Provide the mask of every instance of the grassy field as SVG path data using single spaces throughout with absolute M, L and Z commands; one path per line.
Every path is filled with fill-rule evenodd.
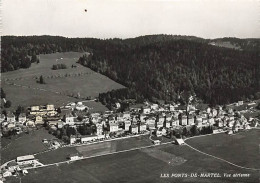
M 97 183 L 124 182 L 169 182 L 173 183 L 186 182 L 193 183 L 200 182 L 228 183 L 232 182 L 236 183 L 241 182 L 251 182 L 249 183 L 257 182 L 259 177 L 258 172 L 242 170 L 233 166 L 227 164 L 201 154 L 185 146 L 178 146 L 171 144 L 168 145 L 151 148 L 151 152 L 140 150 L 110 155 L 78 161 L 70 164 L 64 164 L 57 166 L 56 165 L 40 169 L 30 170 L 28 175 L 23 177 L 21 182 L 31 183 L 29 182 L 38 183 L 48 182 L 51 183 L 86 183 L 84 182 Z M 195 178 L 191 177 L 183 178 L 160 178 L 161 173 L 177 174 L 178 173 L 204 173 L 220 173 L 221 178 L 203 178 L 199 177 Z M 224 178 L 222 173 L 250 173 L 250 178 Z M 167 157 L 169 160 L 171 153 L 173 158 L 177 158 L 185 159 L 185 162 L 180 163 L 173 161 L 167 164 Z M 6 182 L 19 182 L 18 178 L 12 178 Z M 158 152 L 162 152 L 163 156 L 158 155 Z
M 31 67 L 27 69 L 21 69 L 5 73 L 2 73 L 2 86 L 7 96 L 7 100 L 11 100 L 13 108 L 19 105 L 25 106 L 46 104 L 48 103 L 52 103 L 58 106 L 64 105 L 69 102 L 81 100 L 88 97 L 97 97 L 99 93 L 105 92 L 114 89 L 123 88 L 123 86 L 113 81 L 105 76 L 95 72 L 88 68 L 76 63 L 79 57 L 85 53 L 68 52 L 66 53 L 59 53 L 40 55 L 40 64 L 33 63 Z M 51 69 L 53 64 L 60 64 L 62 63 L 66 65 L 68 69 L 54 70 Z M 40 84 L 36 82 L 41 75 L 42 75 L 46 84 Z M 74 98 L 79 94 L 81 99 Z M 72 65 L 78 66 L 73 68 Z
M 1 140 L 5 146 L 2 146 L 1 153 L 1 163 L 4 163 L 10 160 L 14 159 L 18 156 L 33 154 L 42 151 L 47 150 L 47 147 L 42 143 L 42 139 L 52 139 L 55 137 L 51 135 L 50 135 L 47 130 L 43 129 L 38 129 L 40 130 L 30 132 L 29 134 L 23 134 L 20 138 L 9 140 L 10 139 L 5 140 L 5 138 L 2 138 Z M 7 144 L 7 143 L 2 141 L 8 141 L 9 145 L 5 148 L 4 148 Z
M 252 130 L 238 133 L 230 136 L 226 134 L 219 134 L 215 135 L 196 138 L 187 140 L 186 143 L 206 153 L 219 157 L 236 164 L 247 167 L 256 168 L 260 168 L 259 162 L 260 162 L 259 150 L 260 138 L 260 130 L 254 129 Z

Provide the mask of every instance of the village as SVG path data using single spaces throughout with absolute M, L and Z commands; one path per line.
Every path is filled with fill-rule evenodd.
M 33 106 L 29 107 L 27 113 L 20 113 L 18 117 L 13 113 L 8 112 L 1 115 L 1 137 L 5 138 L 11 135 L 26 133 L 39 128 L 43 128 L 53 135 L 53 139 L 42 139 L 42 143 L 47 144 L 50 150 L 54 150 L 66 146 L 84 145 L 103 141 L 120 139 L 134 136 L 149 135 L 152 144 L 157 145 L 161 143 L 162 137 L 172 139 L 175 144 L 184 144 L 183 139 L 188 137 L 216 133 L 226 133 L 231 135 L 242 130 L 248 130 L 259 125 L 259 119 L 251 117 L 245 117 L 244 113 L 252 112 L 256 110 L 257 102 L 252 101 L 247 103 L 241 101 L 228 105 L 223 108 L 223 106 L 214 107 L 189 105 L 185 106 L 178 103 L 166 104 L 147 103 L 132 105 L 128 110 L 118 113 L 116 109 L 120 108 L 120 103 L 115 103 L 115 110 L 102 112 L 89 113 L 87 103 L 82 102 L 70 103 L 65 106 L 58 108 L 51 104 L 40 106 Z M 12 162 L 14 166 L 9 164 L 1 167 L 4 171 L 2 177 L 6 177 L 14 175 L 17 171 L 21 171 L 24 175 L 28 173 L 26 169 L 39 166 L 43 166 L 33 155 L 19 156 Z M 72 154 L 69 158 L 73 161 L 82 158 Z

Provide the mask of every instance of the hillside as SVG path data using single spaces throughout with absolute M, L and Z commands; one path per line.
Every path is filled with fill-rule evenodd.
M 233 49 L 228 49 L 209 45 L 207 42 L 193 41 L 181 39 L 153 42 L 144 45 L 142 41 L 134 44 L 125 43 L 125 44 L 106 44 L 103 49 L 94 50 L 92 55 L 80 58 L 79 62 L 84 65 L 94 70 L 104 74 L 116 81 L 128 87 L 128 92 L 124 95 L 119 97 L 133 97 L 141 100 L 146 99 L 152 100 L 154 99 L 175 100 L 178 98 L 178 94 L 185 90 L 194 93 L 205 102 L 213 104 L 223 104 L 253 96 L 259 89 L 259 53 L 252 51 L 240 51 Z
M 92 38 L 69 38 L 54 36 L 34 36 L 24 37 L 6 36 L 2 37 L 2 53 L 1 72 L 5 72 L 30 67 L 32 63 L 39 62 L 38 54 L 46 54 L 71 51 L 80 52 L 90 51 L 90 56 L 84 56 L 79 59 L 79 63 L 105 75 L 129 88 L 119 92 L 120 98 L 135 98 L 140 100 L 147 99 L 151 100 L 156 99 L 175 100 L 182 91 L 189 91 L 194 93 L 206 102 L 212 104 L 221 103 L 221 104 L 242 99 L 258 97 L 255 93 L 259 91 L 259 65 L 260 39 L 249 39 L 223 38 L 211 40 L 190 36 L 168 35 L 150 35 L 127 39 L 110 39 L 104 40 Z M 113 94 L 114 102 L 118 98 L 117 94 Z M 107 98 L 106 94 L 102 95 Z

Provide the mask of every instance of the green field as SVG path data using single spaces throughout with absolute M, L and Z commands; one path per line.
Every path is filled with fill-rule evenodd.
M 79 57 L 85 53 L 68 52 L 66 53 L 57 53 L 42 55 L 40 55 L 40 64 L 33 63 L 31 67 L 27 69 L 21 69 L 5 73 L 2 73 L 2 87 L 6 94 L 7 99 L 12 102 L 12 109 L 17 106 L 21 105 L 26 107 L 32 105 L 41 105 L 51 103 L 60 106 L 68 103 L 69 102 L 82 100 L 88 97 L 97 97 L 99 93 L 108 91 L 115 89 L 123 88 L 123 86 L 113 81 L 105 76 L 95 72 L 88 68 L 76 63 Z M 62 63 L 66 65 L 68 69 L 54 70 L 51 69 L 53 64 L 60 64 Z M 42 75 L 46 84 L 40 84 L 36 82 L 41 75 Z M 78 66 L 75 68 L 71 68 L 72 64 Z M 74 98 L 79 95 L 79 99 Z
M 247 170 L 239 168 L 200 153 L 186 146 L 179 146 L 172 144 L 168 144 L 145 149 L 137 150 L 116 154 L 103 156 L 74 162 L 69 164 L 66 163 L 58 166 L 54 165 L 49 167 L 30 170 L 28 175 L 21 178 L 22 182 L 26 182 L 41 183 L 45 182 L 54 183 L 73 182 L 77 183 L 92 182 L 96 183 L 125 182 L 170 182 L 177 183 L 182 182 L 197 183 L 231 183 L 246 182 L 251 183 L 258 182 L 259 178 L 259 171 Z M 248 161 L 250 166 L 256 166 L 259 161 L 256 153 L 254 144 L 258 143 L 259 132 L 253 130 L 239 135 L 238 137 L 221 134 L 187 140 L 190 145 L 197 146 L 202 152 L 210 150 L 210 153 L 218 152 L 218 157 L 225 158 L 224 155 L 235 154 L 231 160 L 238 164 L 241 158 Z M 201 174 L 202 173 L 219 173 L 221 177 L 215 178 L 195 177 L 178 178 L 174 177 L 166 178 L 160 178 L 161 173 L 178 174 L 186 173 L 190 176 L 193 173 Z M 236 173 L 249 174 L 249 177 L 244 177 L 240 178 L 234 177 L 227 178 L 223 176 L 225 173 L 235 174 Z M 11 178 L 6 182 L 19 182 L 19 178 Z M 224 147 L 219 146 L 220 142 L 233 143 Z M 236 144 L 240 144 L 243 148 L 236 148 Z M 255 143 L 245 143 L 250 139 Z M 241 136 L 245 136 L 243 141 Z M 195 144 L 204 144 L 199 146 Z

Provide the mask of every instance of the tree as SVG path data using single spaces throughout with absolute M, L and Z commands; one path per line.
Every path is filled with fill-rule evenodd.
M 42 75 L 41 74 L 39 81 L 40 84 L 45 84 L 45 82 Z
M 7 100 L 9 101 L 6 101 L 6 103 L 4 105 L 5 108 L 7 108 L 11 107 L 11 101 Z
M 15 112 L 18 117 L 20 114 L 20 113 L 24 113 L 25 111 L 24 107 L 23 107 L 19 105 L 16 110 L 16 112 Z
M 191 129 L 192 130 L 190 130 L 192 135 L 195 136 L 199 135 L 200 133 L 196 125 L 193 125 Z
M 5 92 L 4 91 L 2 87 L 1 90 L 1 98 L 5 98 L 6 96 Z

